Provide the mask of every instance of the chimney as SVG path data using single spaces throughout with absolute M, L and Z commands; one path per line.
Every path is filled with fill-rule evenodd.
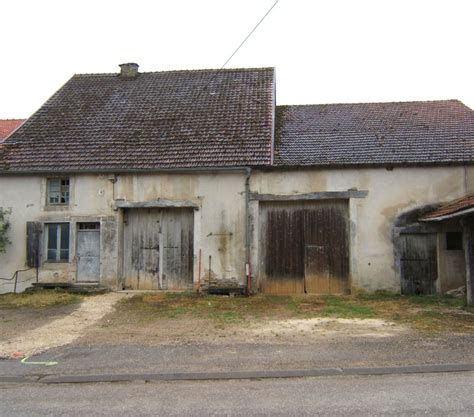
M 139 65 L 135 63 L 126 63 L 119 65 L 121 70 L 120 73 L 120 78 L 123 78 L 132 79 L 137 77 Z

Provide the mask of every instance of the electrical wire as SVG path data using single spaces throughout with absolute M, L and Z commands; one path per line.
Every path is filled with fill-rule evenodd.
M 268 10 L 265 14 L 255 26 L 229 57 L 224 63 L 214 74 L 210 81 L 206 85 L 199 93 L 196 99 L 197 100 L 203 91 L 207 89 L 208 87 L 217 76 L 224 68 L 237 53 L 246 42 L 252 35 L 260 25 L 266 18 L 274 8 L 278 4 L 279 0 L 276 0 L 275 2 Z

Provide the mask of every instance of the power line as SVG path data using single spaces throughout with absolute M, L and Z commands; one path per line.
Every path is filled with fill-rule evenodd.
M 225 66 L 234 56 L 240 49 L 255 31 L 270 13 L 280 0 L 276 0 L 275 2 L 265 14 L 251 31 L 236 49 L 226 61 L 218 71 L 218 72 L 222 70 Z
M 220 68 L 217 70 L 207 84 L 201 89 L 196 98 L 195 101 L 199 98 L 202 92 L 207 89 L 212 82 L 228 63 L 237 53 L 246 42 L 252 35 L 260 25 L 266 18 L 274 8 L 280 0 L 276 0 L 275 2 L 268 10 L 265 14 L 254 27 L 245 38 L 233 52 Z

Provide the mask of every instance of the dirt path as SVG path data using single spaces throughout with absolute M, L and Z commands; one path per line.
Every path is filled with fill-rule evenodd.
M 0 343 L 0 358 L 10 358 L 13 352 L 20 352 L 27 356 L 39 353 L 51 348 L 65 345 L 70 343 L 82 336 L 87 328 L 100 320 L 107 314 L 112 312 L 116 303 L 127 295 L 116 293 L 109 293 L 104 295 L 99 295 L 86 298 L 81 304 L 79 308 L 68 315 L 64 317 L 56 319 L 44 325 L 32 330 L 25 332 L 18 336 Z

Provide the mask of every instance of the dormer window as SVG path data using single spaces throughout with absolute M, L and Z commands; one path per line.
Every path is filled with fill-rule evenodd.
M 70 182 L 69 178 L 49 178 L 47 182 L 47 205 L 69 205 L 70 189 Z

